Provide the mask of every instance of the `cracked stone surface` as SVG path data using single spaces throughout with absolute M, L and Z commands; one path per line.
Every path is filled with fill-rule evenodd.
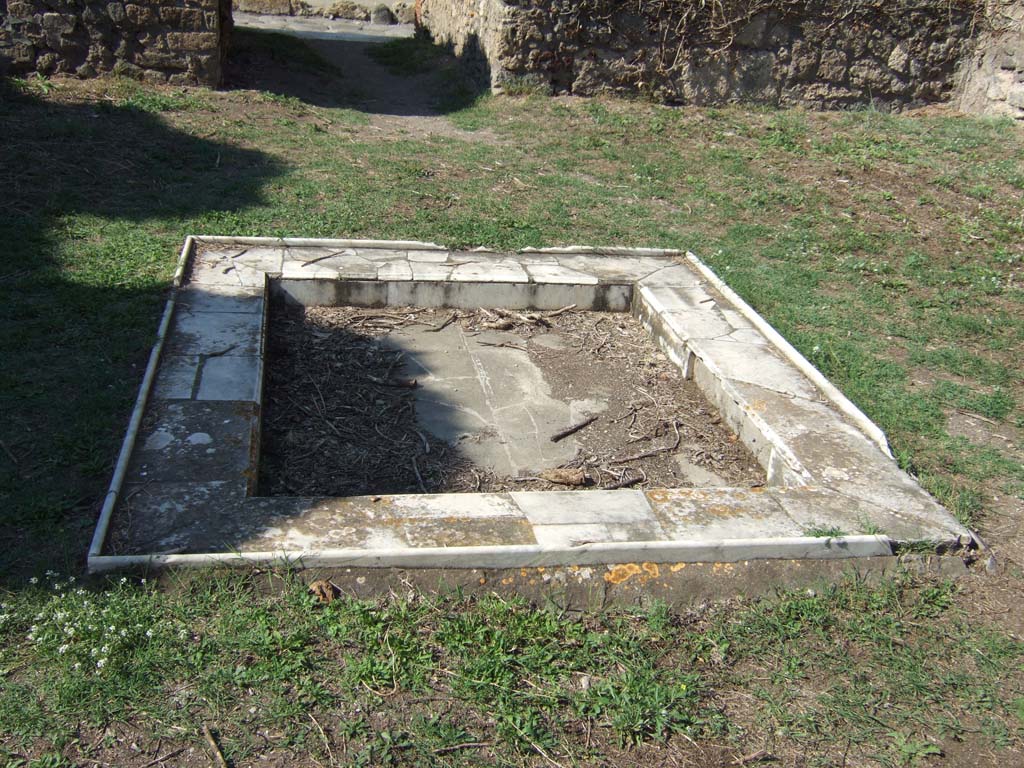
M 472 461 L 502 474 L 517 475 L 529 468 L 556 466 L 574 457 L 577 445 L 572 438 L 553 444 L 548 436 L 578 417 L 579 407 L 551 396 L 551 389 L 541 370 L 526 353 L 511 349 L 482 347 L 479 342 L 500 343 L 505 337 L 495 332 L 477 334 L 471 346 L 459 324 L 453 324 L 438 333 L 430 332 L 422 326 L 409 326 L 395 330 L 387 340 L 388 345 L 405 352 L 406 372 L 419 383 L 415 393 L 419 423 L 436 437 L 450 444 L 457 444 Z M 606 404 L 597 403 L 591 405 L 596 411 L 604 410 Z

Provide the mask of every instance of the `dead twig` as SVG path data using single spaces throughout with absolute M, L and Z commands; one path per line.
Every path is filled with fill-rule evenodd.
M 550 319 L 555 318 L 578 307 L 576 304 L 571 304 L 566 306 L 548 313 L 546 317 Z
M 481 346 L 503 348 L 509 348 L 524 352 L 528 352 L 528 348 L 513 342 L 502 342 L 498 343 L 484 342 L 477 342 Z
M 587 418 L 560 431 L 550 437 L 550 441 L 556 443 L 569 436 L 583 429 L 596 421 L 599 417 L 595 415 Z
M 209 727 L 206 723 L 202 727 L 202 732 L 213 754 L 214 761 L 219 768 L 228 768 L 228 764 Z
M 501 319 L 493 321 L 481 323 L 480 327 L 491 330 L 509 330 L 514 328 L 514 321 L 507 319 Z
M 424 434 L 418 430 L 413 430 L 420 438 L 423 443 L 424 447 L 424 454 L 426 455 L 430 454 L 431 447 L 428 440 Z
M 335 252 L 306 261 L 304 261 L 301 265 L 303 268 L 334 257 L 345 254 L 346 252 L 345 250 L 341 251 Z
M 6 444 L 0 439 L 0 447 L 3 451 L 10 459 L 16 468 L 20 465 L 15 455 Z
M 326 748 L 330 762 L 333 765 L 337 764 L 331 748 L 330 743 L 324 731 L 324 730 L 316 719 L 311 713 L 307 713 L 309 717 L 317 729 Z
M 667 452 L 671 452 L 677 449 L 681 441 L 681 436 L 679 432 L 677 422 L 673 420 L 672 425 L 675 432 L 675 439 L 673 444 L 650 450 L 636 455 L 610 460 L 609 464 L 621 464 L 646 458 Z
M 638 483 L 639 483 L 647 478 L 644 474 L 640 474 L 623 479 L 611 484 L 601 487 L 605 490 L 614 490 L 629 487 Z
M 736 758 L 733 762 L 734 765 L 739 766 L 744 766 L 752 763 L 773 760 L 775 759 L 773 755 L 766 750 L 762 749 L 747 755 Z
M 367 379 L 376 384 L 382 386 L 395 387 L 400 388 L 415 389 L 418 385 L 417 379 L 403 379 L 387 380 L 371 375 L 367 375 Z
M 425 330 L 424 333 L 436 333 L 442 331 L 457 319 L 457 313 L 453 311 L 439 324 Z
M 151 768 L 156 765 L 178 755 L 179 754 L 185 751 L 186 747 L 183 747 L 156 758 L 144 764 L 141 768 Z
M 433 750 L 434 754 L 443 754 L 460 750 L 467 749 L 485 748 L 492 746 L 492 742 L 466 742 L 464 743 L 442 747 Z
M 976 413 L 962 409 L 956 407 L 955 411 L 970 418 L 974 418 L 992 425 L 998 426 L 998 422 Z
M 417 481 L 422 493 L 428 493 L 426 488 L 417 464 L 415 457 L 411 457 L 411 464 L 416 477 Z

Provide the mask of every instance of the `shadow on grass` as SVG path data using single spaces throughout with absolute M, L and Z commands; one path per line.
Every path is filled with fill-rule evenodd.
M 4 243 L 0 265 L 0 583 L 22 583 L 22 577 L 51 568 L 65 572 L 79 571 L 145 364 L 177 249 L 184 235 L 201 220 L 230 220 L 237 212 L 262 204 L 262 188 L 284 170 L 267 155 L 183 133 L 150 112 L 160 105 L 41 99 L 16 83 L 0 80 L 0 242 Z
M 468 107 L 489 88 L 491 73 L 475 36 L 468 43 L 458 57 L 448 48 L 436 45 L 420 35 L 383 42 L 359 40 L 337 35 L 299 36 L 295 34 L 236 27 L 232 39 L 227 71 L 227 87 L 261 90 L 318 107 L 352 109 L 370 114 L 412 117 L 442 115 Z

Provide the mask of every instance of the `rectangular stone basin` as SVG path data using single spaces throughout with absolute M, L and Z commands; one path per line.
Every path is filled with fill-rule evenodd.
M 970 544 L 971 534 L 893 462 L 883 433 L 693 254 L 653 249 L 562 248 L 506 253 L 450 250 L 433 244 L 383 241 L 189 237 L 89 554 L 91 571 L 144 566 L 275 563 L 344 567 L 510 568 L 624 563 L 732 562 L 763 558 L 842 558 L 886 555 L 911 542 L 949 550 Z M 338 497 L 257 495 L 268 306 L 271 296 L 302 306 L 423 307 L 549 311 L 573 305 L 582 310 L 632 313 L 684 378 L 693 381 L 763 468 L 765 481 L 755 486 L 685 487 L 576 491 L 507 491 L 491 493 L 381 493 Z

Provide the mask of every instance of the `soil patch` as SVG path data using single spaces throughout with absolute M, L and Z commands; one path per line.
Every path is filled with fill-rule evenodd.
M 418 308 L 289 307 L 277 303 L 271 308 L 261 458 L 261 493 L 266 495 L 339 496 L 391 493 L 493 492 L 531 490 L 763 485 L 765 473 L 695 386 L 659 351 L 639 323 L 628 314 L 568 311 L 540 313 L 497 310 L 462 311 Z M 465 392 L 482 387 L 479 407 Z M 448 372 L 442 381 L 436 371 L 445 366 Z M 502 471 L 508 457 L 514 470 Z M 579 426 L 556 441 L 552 438 Z

